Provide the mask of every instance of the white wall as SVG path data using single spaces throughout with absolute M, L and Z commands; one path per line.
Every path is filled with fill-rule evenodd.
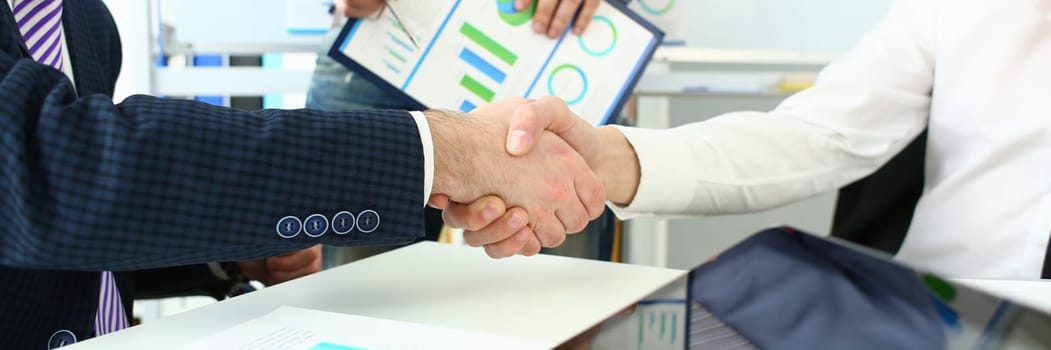
M 103 0 L 110 10 L 120 33 L 123 50 L 122 69 L 116 85 L 115 101 L 121 101 L 128 96 L 135 94 L 149 94 L 151 87 L 151 80 L 149 74 L 152 63 L 150 42 L 151 28 L 150 11 L 152 0 Z
M 690 46 L 763 49 L 824 53 L 839 53 L 847 50 L 865 32 L 873 28 L 888 10 L 891 0 L 679 0 L 687 13 L 687 39 Z

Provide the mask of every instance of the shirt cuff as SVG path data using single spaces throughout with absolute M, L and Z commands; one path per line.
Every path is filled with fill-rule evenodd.
M 633 147 L 636 153 L 640 169 L 639 185 L 633 200 L 628 206 L 617 206 L 609 202 L 609 206 L 619 218 L 626 219 L 634 217 L 681 214 L 689 208 L 697 189 L 697 182 L 688 177 L 697 169 L 693 158 L 689 151 L 689 146 L 678 136 L 668 130 L 636 128 L 613 126 L 619 130 Z
M 434 154 L 432 137 L 426 117 L 422 112 L 416 111 L 410 113 L 416 122 L 421 139 L 423 149 L 425 177 L 423 199 L 423 205 L 426 206 L 433 186 L 434 172 Z

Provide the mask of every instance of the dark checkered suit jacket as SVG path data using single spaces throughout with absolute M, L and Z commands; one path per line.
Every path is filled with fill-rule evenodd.
M 370 245 L 406 243 L 422 233 L 424 171 L 421 141 L 414 120 L 405 112 L 378 111 L 349 113 L 326 113 L 306 110 L 247 113 L 195 102 L 136 96 L 115 105 L 110 98 L 121 61 L 119 37 L 110 14 L 99 0 L 66 0 L 63 18 L 77 88 L 59 71 L 29 59 L 8 6 L 0 4 L 0 321 L 0 349 L 42 349 L 56 331 L 68 330 L 80 340 L 91 336 L 98 295 L 100 269 L 122 271 L 214 261 L 231 261 L 265 257 L 321 243 L 336 245 Z M 360 214 L 370 210 L 374 213 L 365 228 L 351 224 L 349 234 L 336 234 L 332 225 L 319 237 L 309 237 L 305 223 L 301 234 L 285 239 L 277 234 L 279 220 L 302 221 L 315 214 L 328 219 L 343 211 Z M 122 294 L 131 296 L 126 279 L 121 279 Z

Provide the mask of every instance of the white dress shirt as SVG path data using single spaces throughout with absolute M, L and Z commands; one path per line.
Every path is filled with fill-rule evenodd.
M 433 144 L 428 123 L 423 113 L 417 112 L 412 112 L 411 114 L 417 125 L 423 147 L 425 171 L 425 183 L 423 199 L 425 206 L 432 188 L 434 167 L 433 160 Z M 66 39 L 63 26 L 63 40 L 61 44 L 63 59 L 66 64 L 63 65 L 63 73 L 75 84 L 74 76 Z M 24 0 L 7 0 L 6 3 L 13 9 L 17 3 Z
M 622 128 L 640 159 L 641 179 L 636 197 L 628 208 L 616 208 L 619 216 L 736 213 L 761 210 L 831 191 L 874 172 L 924 129 L 929 126 L 924 190 L 898 259 L 951 276 L 990 278 L 1039 278 L 1051 228 L 1051 24 L 1048 0 L 899 0 L 881 25 L 866 35 L 852 51 L 823 70 L 815 86 L 788 99 L 771 112 L 736 112 L 666 131 Z

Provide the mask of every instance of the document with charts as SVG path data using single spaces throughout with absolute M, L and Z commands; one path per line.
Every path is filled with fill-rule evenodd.
M 578 36 L 567 30 L 559 39 L 551 39 L 533 32 L 531 22 L 535 9 L 516 10 L 512 0 L 433 0 L 411 1 L 390 1 L 392 7 L 371 18 L 351 21 L 344 27 L 328 55 L 393 93 L 401 94 L 417 108 L 439 108 L 469 111 L 480 105 L 511 97 L 536 97 L 551 95 L 562 98 L 580 116 L 595 124 L 609 123 L 619 112 L 663 36 L 661 31 L 618 3 L 602 2 L 586 33 Z

